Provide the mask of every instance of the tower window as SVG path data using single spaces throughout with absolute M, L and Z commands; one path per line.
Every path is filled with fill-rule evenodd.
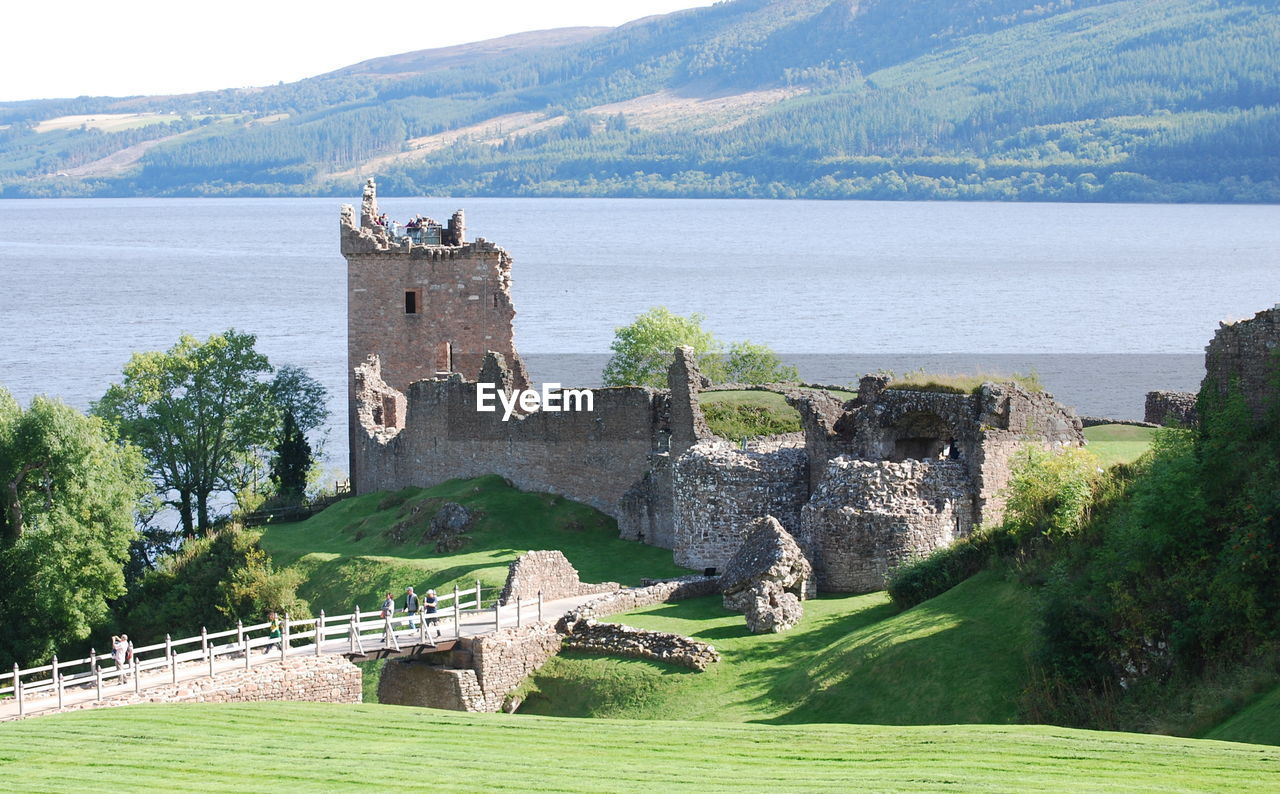
M 405 314 L 416 314 L 420 313 L 421 307 L 421 290 L 405 290 Z

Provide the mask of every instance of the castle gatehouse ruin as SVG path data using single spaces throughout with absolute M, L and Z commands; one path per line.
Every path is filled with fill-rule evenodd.
M 368 182 L 358 225 L 351 207 L 342 208 L 341 248 L 348 261 L 351 476 L 356 493 L 433 485 L 454 478 L 499 474 L 523 489 L 553 492 L 591 505 L 617 519 L 622 537 L 672 549 L 676 563 L 694 569 L 721 568 L 734 556 L 755 519 L 772 515 L 798 542 L 812 565 L 818 590 L 855 592 L 882 589 L 886 572 L 900 561 L 948 544 L 1001 517 L 1013 454 L 1026 443 L 1058 448 L 1084 444 L 1080 420 L 1046 393 L 1031 393 L 1014 384 L 987 383 L 972 395 L 893 388 L 883 377 L 862 378 L 856 399 L 844 401 L 821 389 L 786 385 L 761 387 L 781 393 L 801 415 L 803 432 L 736 445 L 713 435 L 704 419 L 697 394 L 706 388 L 690 349 L 676 350 L 666 389 L 631 387 L 593 389 L 593 412 L 526 412 L 510 417 L 476 410 L 477 383 L 509 393 L 526 387 L 529 379 L 513 343 L 510 256 L 482 238 L 467 244 L 461 213 L 429 234 L 404 234 L 378 214 L 375 186 Z

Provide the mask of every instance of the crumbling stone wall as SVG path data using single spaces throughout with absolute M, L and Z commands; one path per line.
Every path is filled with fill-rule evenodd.
M 476 411 L 476 384 L 455 376 L 415 382 L 408 391 L 404 426 L 392 434 L 376 427 L 364 428 L 352 438 L 353 471 L 360 472 L 355 481 L 357 493 L 397 489 L 410 485 L 426 487 L 451 479 L 497 474 L 523 489 L 556 493 L 593 506 L 617 518 L 622 496 L 645 476 L 650 455 L 663 428 L 659 425 L 659 404 L 652 389 L 633 387 L 594 390 L 594 410 L 518 414 L 503 422 L 502 411 L 480 412 Z M 367 371 L 361 377 L 369 383 L 376 375 Z
M 560 650 L 562 638 L 550 621 L 509 628 L 472 639 L 471 646 L 477 678 L 484 699 L 480 711 L 498 711 L 507 695 L 518 687 L 521 682 Z
M 964 463 L 941 460 L 869 461 L 840 456 L 829 463 L 823 482 L 803 510 L 797 539 L 813 567 L 819 590 L 830 592 L 866 592 L 883 589 L 887 571 L 907 559 L 948 545 L 973 531 L 975 493 Z
M 1197 407 L 1197 394 L 1189 392 L 1154 391 L 1146 393 L 1144 419 L 1149 424 L 1163 426 L 1170 423 L 1190 427 L 1196 425 L 1198 420 Z
M 1271 309 L 1260 312 L 1250 319 L 1232 323 L 1222 323 L 1207 347 L 1205 361 L 1206 375 L 1201 389 L 1212 389 L 1225 396 L 1233 385 L 1238 388 L 1255 419 L 1262 419 L 1269 405 L 1276 397 L 1275 379 L 1280 375 L 1280 304 Z
M 869 375 L 860 381 L 858 398 L 843 404 L 827 395 L 808 393 L 789 394 L 788 401 L 799 410 L 805 432 L 812 487 L 815 493 L 828 473 L 827 462 L 841 456 L 871 461 L 948 460 L 961 463 L 975 495 L 973 523 L 994 523 L 1002 518 L 1006 499 L 1003 494 L 1011 478 L 1011 458 L 1022 445 L 1033 442 L 1051 449 L 1084 445 L 1083 427 L 1073 412 L 1057 403 L 1050 394 L 1029 392 L 1015 384 L 985 383 L 975 395 L 887 388 L 887 378 Z
M 774 516 L 791 532 L 798 528 L 801 508 L 808 498 L 809 466 L 804 450 L 793 447 L 779 447 L 771 451 L 741 450 L 719 439 L 694 445 L 675 461 L 672 482 L 674 557 L 676 564 L 695 569 L 723 566 L 739 548 L 752 520 L 766 514 Z
M 567 632 L 562 648 L 625 657 L 655 660 L 703 671 L 720 659 L 720 655 L 712 645 L 677 634 L 647 630 L 619 624 L 603 623 L 585 617 L 566 627 Z
M 147 703 L 229 703 L 271 701 L 302 701 L 351 704 L 362 702 L 362 675 L 360 669 L 342 656 L 325 655 L 290 657 L 284 660 L 257 663 L 249 669 L 221 671 L 214 677 L 203 677 L 107 697 L 102 700 L 68 704 L 64 711 Z
M 619 504 L 618 526 L 621 538 L 669 549 L 673 548 L 675 542 L 674 527 L 674 493 L 672 483 L 674 462 L 669 451 L 650 453 L 647 469 L 642 478 L 625 492 Z
M 508 576 L 500 597 L 500 602 L 505 605 L 515 603 L 516 599 L 535 600 L 540 594 L 544 601 L 576 596 L 617 591 L 621 587 L 617 582 L 594 583 L 581 583 L 578 571 L 559 550 L 541 550 L 524 553 L 510 564 Z

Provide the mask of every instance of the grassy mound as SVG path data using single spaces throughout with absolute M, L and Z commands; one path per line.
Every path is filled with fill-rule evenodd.
M 962 394 L 976 394 L 984 383 L 989 382 L 995 383 L 1014 382 L 1030 392 L 1043 392 L 1044 388 L 1037 373 L 1033 372 L 1025 374 L 1014 373 L 1010 374 L 983 372 L 977 372 L 969 374 L 957 373 L 933 373 L 922 370 L 917 370 L 898 375 L 894 375 L 886 388 L 894 389 Z
M 722 653 L 722 661 L 703 674 L 652 662 L 567 653 L 552 660 L 531 678 L 523 711 L 561 716 L 799 723 L 830 722 L 900 724 L 963 723 L 1006 723 L 1014 721 L 1026 674 L 1025 652 L 1031 632 L 1030 601 L 1025 591 L 996 572 L 984 572 L 938 597 L 899 614 L 884 593 L 855 596 L 829 596 L 806 602 L 804 622 L 792 631 L 775 635 L 750 635 L 741 616 L 722 609 L 719 596 L 656 606 L 608 618 L 632 626 L 680 633 L 712 643 Z
M 382 492 L 343 500 L 304 522 L 268 526 L 260 542 L 278 566 L 294 566 L 306 576 L 298 591 L 316 609 L 346 613 L 355 604 L 372 608 L 388 590 L 400 596 L 409 584 L 422 593 L 429 586 L 443 592 L 455 585 L 472 588 L 477 578 L 487 586 L 502 586 L 509 562 L 523 552 L 536 549 L 560 549 L 578 569 L 584 581 L 618 581 L 632 585 L 645 576 L 666 576 L 687 573 L 673 565 L 670 551 L 618 539 L 615 520 L 586 505 L 550 494 L 522 492 L 497 475 L 465 480 L 453 480 L 429 489 L 408 488 L 393 494 Z M 436 511 L 446 502 L 458 502 L 478 516 L 464 534 L 461 547 L 442 551 L 436 538 L 423 538 Z
M 1120 463 L 1130 463 L 1136 460 L 1149 449 L 1157 429 L 1137 426 L 1108 424 L 1085 428 L 1084 433 L 1088 443 L 1088 449 L 1099 457 L 1104 466 L 1111 466 Z
M 1280 687 L 1276 687 L 1247 707 L 1221 724 L 1204 734 L 1204 738 L 1269 745 L 1280 745 Z
M 569 720 L 521 716 L 463 714 L 393 706 L 296 703 L 144 705 L 65 714 L 0 725 L 1 790 L 50 791 L 200 790 L 204 792 L 369 790 L 436 787 L 452 790 L 660 791 L 943 790 L 1275 790 L 1280 784 L 1280 749 L 1218 742 L 1035 726 L 828 726 L 802 735 L 780 726 Z
M 774 392 L 754 390 L 704 391 L 697 395 L 710 430 L 722 438 L 738 442 L 745 437 L 773 435 L 800 431 L 801 427 L 799 413 L 788 404 L 782 395 Z M 841 400 L 856 398 L 856 392 L 832 389 L 827 392 Z

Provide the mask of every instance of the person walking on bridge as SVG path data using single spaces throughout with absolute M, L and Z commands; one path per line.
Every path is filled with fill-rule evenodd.
M 438 611 L 438 600 L 434 589 L 429 589 L 426 594 L 423 600 L 424 610 L 428 617 L 424 618 L 428 627 L 436 626 L 436 637 L 442 636 L 438 626 L 438 618 L 433 617 Z
M 408 586 L 406 589 L 404 612 L 409 616 L 410 626 L 413 630 L 418 627 L 418 619 L 417 614 L 419 610 L 419 600 L 412 586 Z
M 279 643 L 281 639 L 281 630 L 279 618 L 276 612 L 272 611 L 268 613 L 269 635 L 271 641 L 268 645 L 264 646 L 263 653 L 265 655 L 269 654 L 273 650 L 279 647 Z

